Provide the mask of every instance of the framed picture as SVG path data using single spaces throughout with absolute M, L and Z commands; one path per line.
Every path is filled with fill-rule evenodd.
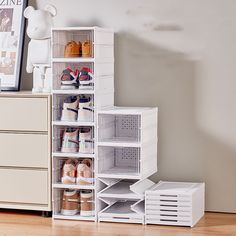
M 6 91 L 18 91 L 20 87 L 21 68 L 23 53 L 24 34 L 25 24 L 25 20 L 23 14 L 24 9 L 25 9 L 27 4 L 27 0 L 0 0 L 0 86 L 1 90 Z

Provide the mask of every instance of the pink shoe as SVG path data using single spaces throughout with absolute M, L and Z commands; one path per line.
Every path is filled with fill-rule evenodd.
M 62 170 L 62 175 L 61 182 L 64 184 L 72 184 L 76 182 L 76 164 L 72 159 L 68 159 L 64 164 Z
M 82 162 L 77 165 L 77 184 L 82 185 L 89 185 L 93 184 L 94 180 L 93 176 L 92 163 L 91 159 L 84 159 Z

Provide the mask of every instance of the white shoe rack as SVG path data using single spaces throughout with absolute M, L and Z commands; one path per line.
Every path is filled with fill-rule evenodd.
M 53 137 L 52 141 L 53 173 L 53 219 L 60 219 L 83 220 L 97 221 L 96 211 L 97 213 L 96 197 L 97 190 L 96 173 L 96 161 L 97 156 L 96 149 L 90 153 L 82 153 L 78 152 L 74 153 L 65 153 L 61 152 L 63 130 L 66 128 L 71 127 L 78 129 L 85 127 L 91 127 L 93 136 L 92 138 L 94 142 L 97 140 L 97 131 L 96 127 L 97 123 L 96 119 L 98 110 L 110 107 L 114 105 L 114 34 L 112 30 L 96 27 L 68 27 L 64 28 L 52 28 L 52 64 L 53 78 L 52 91 L 53 95 L 52 122 Z M 94 216 L 82 216 L 79 214 L 72 216 L 66 216 L 61 214 L 62 191 L 66 189 L 77 189 L 78 191 L 88 189 L 93 191 L 94 195 Z M 68 158 L 79 159 L 88 158 L 93 159 L 94 175 L 95 180 L 94 185 L 61 184 L 61 178 L 62 168 L 63 164 Z M 69 96 L 79 96 L 84 95 L 91 96 L 94 110 L 94 113 L 92 119 L 85 121 L 61 121 L 61 116 L 64 99 Z M 74 70 L 84 67 L 90 68 L 94 77 L 92 86 L 87 89 L 82 88 L 66 90 L 62 90 L 60 78 L 63 70 L 67 68 L 68 67 Z M 92 57 L 74 57 L 72 58 L 64 57 L 64 50 L 67 43 L 72 40 L 81 42 L 88 40 L 92 43 L 91 52 Z
M 99 178 L 98 191 L 98 221 L 133 223 L 145 223 L 145 216 L 144 199 L 145 191 L 155 184 L 151 181 L 146 179 L 157 171 L 157 116 L 158 112 L 157 108 L 145 108 L 113 107 L 115 108 L 102 110 L 98 112 L 98 123 L 97 127 L 98 139 L 96 143 L 97 155 L 97 177 Z

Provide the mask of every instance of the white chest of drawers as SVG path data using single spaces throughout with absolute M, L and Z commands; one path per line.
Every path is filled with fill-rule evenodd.
M 51 96 L 47 94 L 33 94 L 30 92 L 0 93 L 0 208 L 22 209 L 46 211 L 51 211 L 51 143 L 51 127 L 50 123 L 51 117 Z

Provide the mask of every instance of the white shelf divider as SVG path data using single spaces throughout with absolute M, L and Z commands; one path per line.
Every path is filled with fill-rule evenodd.
M 54 93 L 52 94 L 57 94 L 61 95 L 59 94 L 65 95 L 63 94 L 67 95 L 65 94 L 73 95 L 88 94 L 94 94 L 94 90 L 90 89 L 92 90 L 85 89 L 87 90 L 83 89 L 79 89 L 69 90 L 64 90 L 59 89 L 51 91 Z
M 73 220 L 88 221 L 96 221 L 96 217 L 89 217 L 89 216 L 87 217 L 79 215 L 70 216 L 66 216 L 61 214 L 53 214 L 53 218 L 56 219 L 69 220 Z
M 54 185 L 53 183 L 53 188 L 66 189 L 79 189 L 90 190 L 94 190 L 95 188 L 95 186 L 93 185 L 81 185 L 73 184 L 69 184 L 55 183 Z
M 68 126 L 72 127 L 87 126 L 93 126 L 96 124 L 93 122 L 88 122 L 72 121 L 54 121 L 51 123 L 55 126 Z
M 78 153 L 69 153 L 57 152 L 53 152 L 52 156 L 56 158 L 59 157 L 76 158 L 94 158 L 95 156 L 95 154 Z

